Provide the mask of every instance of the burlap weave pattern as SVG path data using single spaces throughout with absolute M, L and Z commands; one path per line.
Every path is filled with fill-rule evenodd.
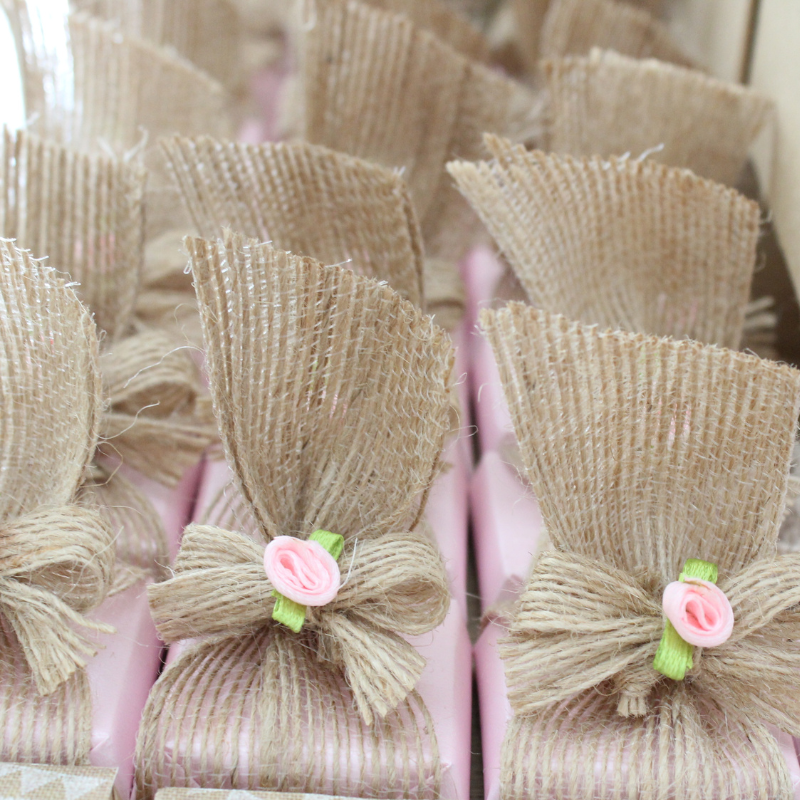
M 502 776 L 504 797 L 527 797 L 534 791 L 588 798 L 688 796 L 700 786 L 715 797 L 792 797 L 791 782 L 778 747 L 759 719 L 795 734 L 800 730 L 800 706 L 790 689 L 799 664 L 800 558 L 775 554 L 800 397 L 800 372 L 743 354 L 687 342 L 600 330 L 515 303 L 501 312 L 483 312 L 481 320 L 497 356 L 526 471 L 536 492 L 554 549 L 540 557 L 516 608 L 510 635 L 503 646 L 510 700 L 516 714 L 504 742 Z M 660 599 L 664 586 L 677 577 L 687 557 L 715 562 L 736 618 L 733 636 L 724 646 L 695 652 L 695 665 L 683 683 L 666 680 L 650 667 L 663 626 Z
M 648 157 L 672 166 L 686 167 L 700 175 L 728 185 L 736 184 L 751 144 L 771 113 L 771 101 L 749 88 L 716 80 L 696 71 L 652 60 L 639 61 L 608 51 L 593 50 L 588 57 L 570 57 L 544 63 L 549 105 L 549 129 L 547 149 L 577 156 L 639 154 L 662 147 Z
M 164 150 L 192 218 L 201 236 L 213 238 L 226 226 L 249 237 L 271 242 L 278 248 L 317 259 L 326 264 L 343 264 L 361 274 L 387 281 L 393 289 L 417 305 L 422 305 L 422 246 L 421 235 L 407 187 L 397 172 L 320 146 L 301 142 L 251 145 L 202 137 L 162 139 Z
M 735 349 L 739 345 L 756 257 L 760 213 L 758 205 L 724 186 L 699 178 L 685 170 L 669 168 L 648 160 L 577 158 L 534 152 L 489 135 L 485 141 L 496 160 L 476 163 L 454 162 L 447 167 L 510 262 L 532 305 L 586 322 L 631 331 L 690 338 Z
M 97 325 L 111 340 L 127 333 L 142 272 L 145 170 L 134 163 L 129 164 L 106 157 L 86 157 L 22 131 L 12 133 L 4 129 L 0 145 L 0 235 L 16 240 L 19 246 L 30 250 L 36 258 L 48 257 L 48 264 L 68 274 L 81 285 L 78 290 L 83 300 L 94 312 Z
M 481 32 L 467 19 L 442 0 L 365 0 L 369 5 L 390 12 L 404 15 L 417 27 L 429 31 L 458 52 L 470 58 L 483 62 L 490 61 L 490 52 L 488 42 Z
M 229 0 L 137 0 L 131 3 L 124 0 L 71 0 L 72 8 L 112 23 L 127 36 L 146 41 L 173 50 L 227 87 L 231 87 L 239 78 L 239 40 L 241 33 L 237 4 Z
M 370 7 L 352 0 L 308 0 L 314 24 L 303 30 L 301 41 L 303 136 L 310 141 L 403 170 L 421 223 L 427 254 L 435 263 L 425 272 L 431 274 L 436 264 L 455 264 L 468 249 L 480 231 L 443 168 L 446 161 L 456 155 L 472 160 L 482 153 L 481 134 L 487 130 L 505 133 L 519 117 L 518 98 L 526 95 L 524 89 L 481 64 L 465 57 L 427 31 L 415 27 L 406 17 Z
M 416 531 L 448 428 L 452 353 L 447 336 L 410 304 L 386 287 L 338 267 L 327 267 L 228 232 L 222 241 L 187 240 L 199 298 L 214 403 L 228 462 L 254 525 L 254 537 L 208 524 L 187 527 L 172 580 L 151 588 L 151 606 L 160 633 L 168 640 L 202 636 L 213 637 L 186 649 L 156 684 L 146 708 L 137 751 L 137 793 L 148 799 L 158 787 L 186 785 L 190 777 L 206 786 L 331 792 L 363 796 L 437 796 L 441 774 L 432 722 L 414 687 L 424 661 L 401 637 L 431 630 L 443 620 L 449 605 L 446 573 L 433 543 Z M 335 601 L 310 613 L 299 635 L 270 620 L 274 601 L 263 567 L 263 543 L 281 533 L 306 538 L 318 527 L 342 534 L 346 543 L 340 562 L 347 578 Z
M 645 10 L 618 0 L 552 0 L 542 26 L 540 51 L 541 58 L 550 59 L 572 55 L 587 55 L 593 46 L 609 50 L 638 59 L 651 58 L 690 67 L 695 65 L 674 40 L 668 28 Z
M 109 629 L 82 616 L 103 601 L 114 576 L 113 532 L 93 505 L 77 500 L 78 490 L 93 456 L 98 436 L 102 404 L 95 329 L 89 314 L 63 279 L 6 240 L 0 240 L 0 395 L 4 401 L 0 421 L 0 508 L 4 543 L 0 561 L 0 623 L 2 639 L 3 683 L 0 689 L 0 760 L 83 763 L 88 756 L 91 702 L 84 666 L 97 650 L 92 637 Z M 33 725 L 33 719 L 47 719 L 48 725 Z

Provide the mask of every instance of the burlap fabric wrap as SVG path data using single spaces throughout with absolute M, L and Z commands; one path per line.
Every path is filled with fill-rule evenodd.
M 85 617 L 104 600 L 113 583 L 115 559 L 114 532 L 90 499 L 78 491 L 91 464 L 99 433 L 102 405 L 96 332 L 89 314 L 64 280 L 6 240 L 0 240 L 0 395 L 2 399 L 0 493 L 3 532 L 0 559 L 0 651 L 2 655 L 2 682 L 0 686 L 0 760 L 74 765 L 86 763 L 90 745 L 91 695 L 84 667 L 97 651 L 97 634 L 112 630 Z
M 549 10 L 552 4 L 550 0 L 507 0 L 513 5 L 513 19 L 515 26 L 515 38 L 522 62 L 528 73 L 533 75 L 537 72 L 542 54 L 541 48 L 543 39 L 542 30 Z M 657 18 L 664 0 L 632 0 L 625 5 L 636 7 L 647 12 Z M 641 41 L 643 46 L 646 39 L 640 40 L 635 39 L 627 27 L 621 26 L 619 31 L 614 31 L 613 27 L 604 25 L 600 30 L 606 35 L 615 37 L 624 34 L 623 45 L 626 40 L 631 43 Z M 593 10 L 593 3 L 586 3 L 586 9 L 590 14 Z M 588 46 L 599 46 L 599 41 L 589 41 Z M 612 12 L 612 19 L 617 16 Z M 618 16 L 615 23 L 619 24 Z M 615 47 L 620 48 L 620 42 Z
M 800 398 L 800 373 L 775 363 L 697 343 L 600 330 L 516 303 L 501 312 L 485 311 L 480 318 L 497 357 L 528 476 L 537 493 L 553 548 L 541 556 L 516 607 L 509 634 L 501 646 L 513 716 L 502 748 L 502 797 L 627 797 L 792 798 L 788 769 L 766 722 L 795 735 L 800 731 L 800 708 L 794 687 L 800 663 L 800 559 L 775 553 Z M 676 580 L 687 558 L 699 558 L 719 565 L 719 585 L 731 602 L 736 618 L 732 637 L 722 646 L 694 652 L 694 667 L 680 683 L 663 677 L 651 667 L 664 626 L 660 601 L 666 583 Z
M 242 33 L 237 4 L 229 0 L 138 0 L 134 3 L 123 0 L 70 0 L 71 7 L 114 24 L 127 36 L 146 41 L 174 51 L 183 58 L 191 62 L 226 87 L 232 88 L 240 78 L 239 45 Z
M 162 135 L 207 133 L 223 137 L 232 133 L 228 95 L 221 84 L 171 49 L 120 32 L 118 25 L 83 13 L 69 15 L 64 32 L 51 18 L 41 19 L 46 10 L 25 0 L 3 0 L 15 30 L 21 59 L 26 108 L 34 133 L 79 151 L 115 155 L 126 160 L 139 159 L 148 168 L 145 281 L 137 307 L 137 315 L 146 324 L 165 327 L 192 337 L 197 327 L 193 291 L 184 270 L 186 262 L 178 243 L 190 227 L 179 197 L 167 173 L 156 139 Z M 138 17 L 147 28 L 155 21 Z M 135 4 L 130 6 L 131 19 L 136 18 Z
M 416 531 L 448 428 L 452 351 L 445 333 L 389 288 L 339 267 L 327 267 L 230 233 L 222 241 L 187 240 L 200 304 L 213 399 L 224 447 L 243 502 L 218 523 L 187 527 L 172 579 L 151 588 L 151 608 L 160 634 L 167 642 L 207 636 L 183 652 L 156 683 L 145 710 L 137 751 L 137 796 L 149 798 L 158 787 L 193 785 L 388 796 L 436 797 L 441 773 L 432 721 L 414 687 L 425 661 L 401 636 L 428 632 L 443 621 L 449 605 L 446 572 L 433 544 Z M 283 533 L 305 538 L 320 527 L 343 535 L 346 544 L 340 560 L 344 584 L 333 603 L 310 611 L 300 635 L 271 620 L 274 602 L 263 565 L 264 543 Z
M 455 266 L 474 241 L 478 226 L 444 170 L 446 161 L 456 155 L 470 160 L 482 154 L 481 135 L 486 129 L 504 133 L 513 125 L 517 98 L 524 89 L 482 64 L 464 57 L 428 31 L 415 27 L 409 19 L 350 0 L 306 0 L 306 10 L 314 24 L 305 27 L 301 38 L 302 132 L 306 140 L 402 170 L 419 216 L 429 262 L 425 268 L 428 310 L 436 315 L 437 322 L 450 330 L 457 323 L 463 310 L 463 289 Z
M 388 282 L 393 289 L 416 305 L 423 305 L 423 250 L 421 234 L 408 188 L 397 172 L 324 147 L 298 142 L 252 145 L 203 137 L 190 138 L 174 137 L 160 142 L 196 229 L 206 238 L 216 238 L 225 227 L 299 255 L 311 256 L 324 263 L 345 265 L 357 273 Z
M 608 51 L 592 50 L 588 57 L 569 57 L 543 63 L 549 107 L 547 149 L 576 156 L 640 154 L 651 150 L 650 158 L 674 166 L 688 168 L 700 175 L 728 185 L 735 184 L 744 165 L 750 146 L 771 115 L 772 102 L 751 89 L 713 79 L 697 71 L 653 60 L 640 61 Z
M 491 56 L 487 39 L 475 25 L 465 16 L 443 0 L 365 0 L 370 6 L 407 17 L 415 26 L 428 31 L 457 51 L 470 58 L 483 62 L 488 62 Z
M 498 244 L 533 305 L 583 322 L 664 336 L 685 337 L 734 349 L 739 345 L 756 257 L 760 215 L 758 205 L 735 191 L 680 169 L 670 168 L 649 160 L 591 157 L 577 158 L 527 150 L 495 136 L 486 136 L 486 143 L 495 160 L 475 163 L 453 162 L 447 168 Z
M 122 800 L 115 792 L 114 782 L 118 770 L 112 768 L 51 766 L 38 764 L 33 765 L 10 763 L 0 763 L 0 793 L 8 800 Z
M 654 18 L 647 10 L 616 0 L 551 0 L 541 31 L 540 58 L 550 59 L 570 55 L 587 55 L 594 46 L 613 51 L 638 59 L 650 58 L 690 67 L 695 65 L 674 40 L 666 25 Z
M 214 424 L 199 372 L 187 351 L 163 332 L 135 328 L 133 313 L 142 277 L 144 226 L 144 169 L 112 158 L 81 154 L 22 132 L 12 135 L 4 130 L 0 146 L 0 232 L 68 274 L 79 283 L 78 293 L 91 309 L 104 336 L 100 366 L 106 404 L 101 419 L 98 456 L 108 456 L 170 486 L 178 481 L 188 467 L 196 463 L 214 435 Z M 158 573 L 168 559 L 165 538 L 158 516 L 146 498 L 108 462 L 98 458 L 88 479 L 100 504 L 107 510 L 119 535 L 118 554 L 125 563 Z

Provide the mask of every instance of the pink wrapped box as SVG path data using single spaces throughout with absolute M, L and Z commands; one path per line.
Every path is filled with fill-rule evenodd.
M 466 306 L 465 321 L 469 330 L 473 330 L 477 324 L 480 311 L 484 308 L 490 307 L 495 296 L 496 289 L 504 271 L 503 266 L 495 251 L 488 245 L 482 244 L 474 247 L 461 262 L 460 269 L 465 288 L 466 298 Z
M 451 593 L 463 619 L 466 619 L 466 597 L 468 501 L 470 466 L 469 439 L 464 435 L 453 438 L 446 446 L 442 458 L 450 465 L 439 477 L 432 487 L 426 511 L 426 517 L 444 559 L 451 585 Z M 193 519 L 198 522 L 204 521 L 206 514 L 233 478 L 225 460 L 207 458 L 204 463 Z
M 183 477 L 175 487 L 168 487 L 134 470 L 125 467 L 121 468 L 122 473 L 143 493 L 153 506 L 161 519 L 169 548 L 170 560 L 174 560 L 180 545 L 180 539 L 184 528 L 192 518 L 192 513 L 202 474 L 202 461 L 185 472 Z
M 434 723 L 442 772 L 442 800 L 469 800 L 472 683 L 471 644 L 460 611 L 453 605 L 444 623 L 434 631 L 426 635 L 408 639 L 428 661 L 416 688 L 426 704 Z M 241 734 L 239 738 L 237 773 L 245 787 L 249 768 L 249 750 L 246 732 L 250 720 L 239 720 Z M 360 754 L 354 752 L 348 766 L 352 785 L 357 785 L 362 770 L 369 770 L 369 764 L 362 764 Z M 176 751 L 176 743 L 168 740 L 166 747 L 171 760 L 175 759 L 180 777 L 184 775 L 181 765 L 186 764 L 184 754 Z M 189 643 L 183 642 L 171 647 L 167 659 L 167 669 Z M 205 758 L 204 754 L 192 752 L 192 760 Z M 320 787 L 319 792 L 331 791 L 331 787 Z M 190 786 L 200 788 L 189 778 Z
M 511 715 L 511 709 L 507 696 L 503 663 L 499 655 L 498 644 L 504 633 L 504 628 L 496 623 L 487 625 L 474 648 L 475 668 L 479 695 L 484 773 L 484 791 L 486 800 L 500 800 L 500 777 L 501 749 L 506 727 Z M 793 741 L 790 735 L 774 730 L 775 735 L 786 761 L 793 783 L 795 800 L 800 800 L 800 766 Z
M 470 488 L 470 500 L 473 525 L 473 535 L 482 605 L 484 611 L 495 604 L 514 600 L 525 584 L 533 555 L 541 544 L 544 530 L 538 503 L 530 488 L 521 478 L 515 467 L 504 462 L 502 456 L 495 452 L 485 452 L 472 477 Z

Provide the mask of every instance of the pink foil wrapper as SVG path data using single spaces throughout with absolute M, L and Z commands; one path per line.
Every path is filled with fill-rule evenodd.
M 503 626 L 489 623 L 474 647 L 476 678 L 478 685 L 484 771 L 484 792 L 486 800 L 500 800 L 500 776 L 501 748 L 507 725 L 512 713 L 507 695 L 503 663 L 499 655 L 498 641 L 504 634 Z M 792 737 L 785 733 L 773 730 L 788 767 L 793 783 L 795 800 L 800 800 L 800 766 Z
M 175 557 L 178 551 L 183 530 L 192 518 L 195 500 L 202 474 L 202 461 L 185 472 L 183 477 L 175 487 L 168 487 L 132 469 L 121 467 L 122 472 L 149 500 L 159 515 L 166 533 L 171 562 Z
M 90 762 L 92 766 L 118 769 L 115 785 L 124 800 L 130 796 L 132 788 L 134 750 L 141 716 L 150 690 L 158 676 L 163 648 L 151 619 L 145 583 L 139 583 L 116 595 L 109 598 L 89 616 L 94 620 L 112 625 L 116 630 L 116 634 L 99 636 L 98 640 L 105 647 L 88 663 L 87 670 L 93 700 L 92 717 L 92 739 Z
M 520 477 L 515 467 L 505 463 L 499 453 L 487 452 L 482 457 L 472 477 L 470 488 L 470 501 L 473 524 L 473 537 L 483 611 L 499 602 L 513 601 L 525 585 L 533 556 L 542 543 L 544 528 L 538 503 L 531 489 Z
M 469 800 L 472 678 L 471 647 L 465 624 L 459 609 L 453 605 L 444 623 L 430 634 L 408 639 L 428 661 L 416 688 L 426 704 L 434 723 L 442 771 L 442 800 Z M 239 787 L 224 786 L 220 788 L 245 788 L 249 767 L 249 751 L 246 732 L 250 721 L 244 718 L 241 722 L 242 734 L 239 739 L 237 771 L 241 783 Z M 362 753 L 353 750 L 348 767 L 347 778 L 353 787 L 359 784 L 362 771 L 371 769 L 369 765 L 361 763 Z M 181 765 L 186 763 L 182 744 L 169 740 L 166 744 L 167 753 Z M 190 642 L 182 642 L 171 646 L 166 663 L 168 669 Z M 192 752 L 191 763 L 195 764 L 204 757 L 200 752 Z M 182 773 L 191 788 L 202 788 L 190 777 Z M 328 794 L 332 793 L 333 787 L 319 786 L 316 792 Z
M 465 435 L 451 438 L 443 454 L 443 460 L 449 465 L 438 477 L 431 490 L 426 509 L 426 518 L 445 562 L 454 603 L 461 612 L 462 618 L 466 619 L 466 592 L 468 513 L 468 492 L 470 469 L 469 442 Z M 203 522 L 206 514 L 231 481 L 232 475 L 225 461 L 206 458 L 195 508 L 194 521 Z

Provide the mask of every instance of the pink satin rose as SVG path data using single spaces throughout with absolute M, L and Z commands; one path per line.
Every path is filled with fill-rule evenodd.
M 286 598 L 305 606 L 323 606 L 329 603 L 337 596 L 341 583 L 340 569 L 336 560 L 318 541 L 304 540 L 289 536 L 278 536 L 266 546 L 264 557 L 264 566 L 267 576 L 275 589 Z
M 665 589 L 662 602 L 664 613 L 682 639 L 690 644 L 701 647 L 714 647 L 723 644 L 731 635 L 734 622 L 734 614 L 728 598 L 715 584 L 698 578 L 688 578 L 681 582 L 672 582 Z

